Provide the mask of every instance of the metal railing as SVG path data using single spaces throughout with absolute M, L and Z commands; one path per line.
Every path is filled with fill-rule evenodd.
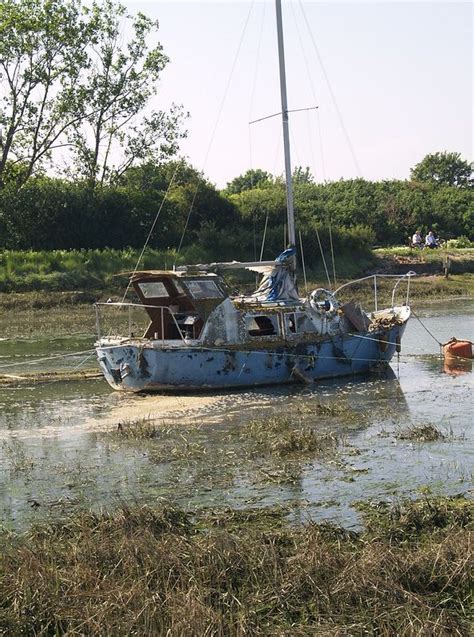
M 406 293 L 405 304 L 408 305 L 409 299 L 411 278 L 417 275 L 414 271 L 410 271 L 404 275 L 378 274 L 371 275 L 350 281 L 342 285 L 335 290 L 334 295 L 337 295 L 342 289 L 363 281 L 373 280 L 374 292 L 374 311 L 378 311 L 378 293 L 377 280 L 383 278 L 396 278 L 397 280 L 392 290 L 391 307 L 394 308 L 395 294 L 400 283 L 406 281 L 407 283 L 407 289 Z
M 166 306 L 162 306 L 148 305 L 140 303 L 108 302 L 95 303 L 96 317 L 96 325 L 97 337 L 98 339 L 102 338 L 101 325 L 101 318 L 100 307 L 115 307 L 121 309 L 128 308 L 128 339 L 134 338 L 132 331 L 132 314 L 133 308 L 151 308 L 160 312 L 161 340 L 163 346 L 165 340 L 164 335 L 164 312 L 166 311 L 172 318 L 181 339 L 184 343 L 185 339 L 182 333 L 181 329 L 176 319 L 175 313 Z M 158 340 L 156 337 L 154 340 Z

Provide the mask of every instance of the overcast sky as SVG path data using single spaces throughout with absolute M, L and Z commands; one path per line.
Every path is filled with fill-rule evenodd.
M 460 152 L 466 160 L 473 161 L 473 10 L 470 2 L 316 2 L 283 0 L 283 8 L 289 109 L 301 109 L 317 105 L 319 109 L 291 114 L 292 164 L 309 166 L 318 181 L 362 176 L 374 180 L 409 177 L 409 170 L 428 153 L 445 150 Z M 154 107 L 165 108 L 172 102 L 181 103 L 191 116 L 187 123 L 189 138 L 182 143 L 182 153 L 216 185 L 222 186 L 249 168 L 263 168 L 275 174 L 283 174 L 281 123 L 277 117 L 249 126 L 248 122 L 280 111 L 280 104 L 274 2 L 236 2 L 126 1 L 131 14 L 139 10 L 160 21 L 158 38 L 171 61 L 162 74 L 161 88 Z

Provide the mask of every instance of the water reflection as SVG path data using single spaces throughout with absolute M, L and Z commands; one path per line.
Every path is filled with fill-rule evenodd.
M 473 363 L 472 359 L 450 358 L 444 359 L 443 371 L 447 374 L 454 376 L 464 375 L 472 372 Z

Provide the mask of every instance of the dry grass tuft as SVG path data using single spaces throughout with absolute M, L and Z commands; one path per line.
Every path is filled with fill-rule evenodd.
M 188 515 L 175 509 L 123 508 L 113 514 L 83 514 L 56 525 L 35 528 L 23 537 L 3 536 L 0 557 L 0 630 L 6 634 L 131 635 L 363 635 L 466 635 L 469 631 L 469 614 L 472 579 L 472 502 L 460 499 L 435 499 L 404 503 L 395 509 L 383 505 L 367 512 L 369 523 L 366 531 L 358 535 L 327 524 L 310 523 L 297 527 L 287 525 L 283 514 L 254 511 Z
M 443 441 L 447 439 L 447 435 L 440 430 L 439 428 L 432 424 L 423 424 L 421 425 L 414 425 L 400 430 L 395 434 L 395 438 L 402 440 L 407 440 L 419 442 L 424 442 Z
M 160 426 L 148 419 L 130 422 L 118 422 L 116 430 L 116 435 L 121 438 L 131 440 L 140 440 L 156 438 L 159 434 L 162 428 Z

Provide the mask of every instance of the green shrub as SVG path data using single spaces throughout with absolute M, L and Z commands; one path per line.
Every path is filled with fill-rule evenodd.
M 460 249 L 465 248 L 474 248 L 474 242 L 469 240 L 467 236 L 462 235 L 456 239 L 451 239 L 446 242 L 447 247 L 450 248 Z

